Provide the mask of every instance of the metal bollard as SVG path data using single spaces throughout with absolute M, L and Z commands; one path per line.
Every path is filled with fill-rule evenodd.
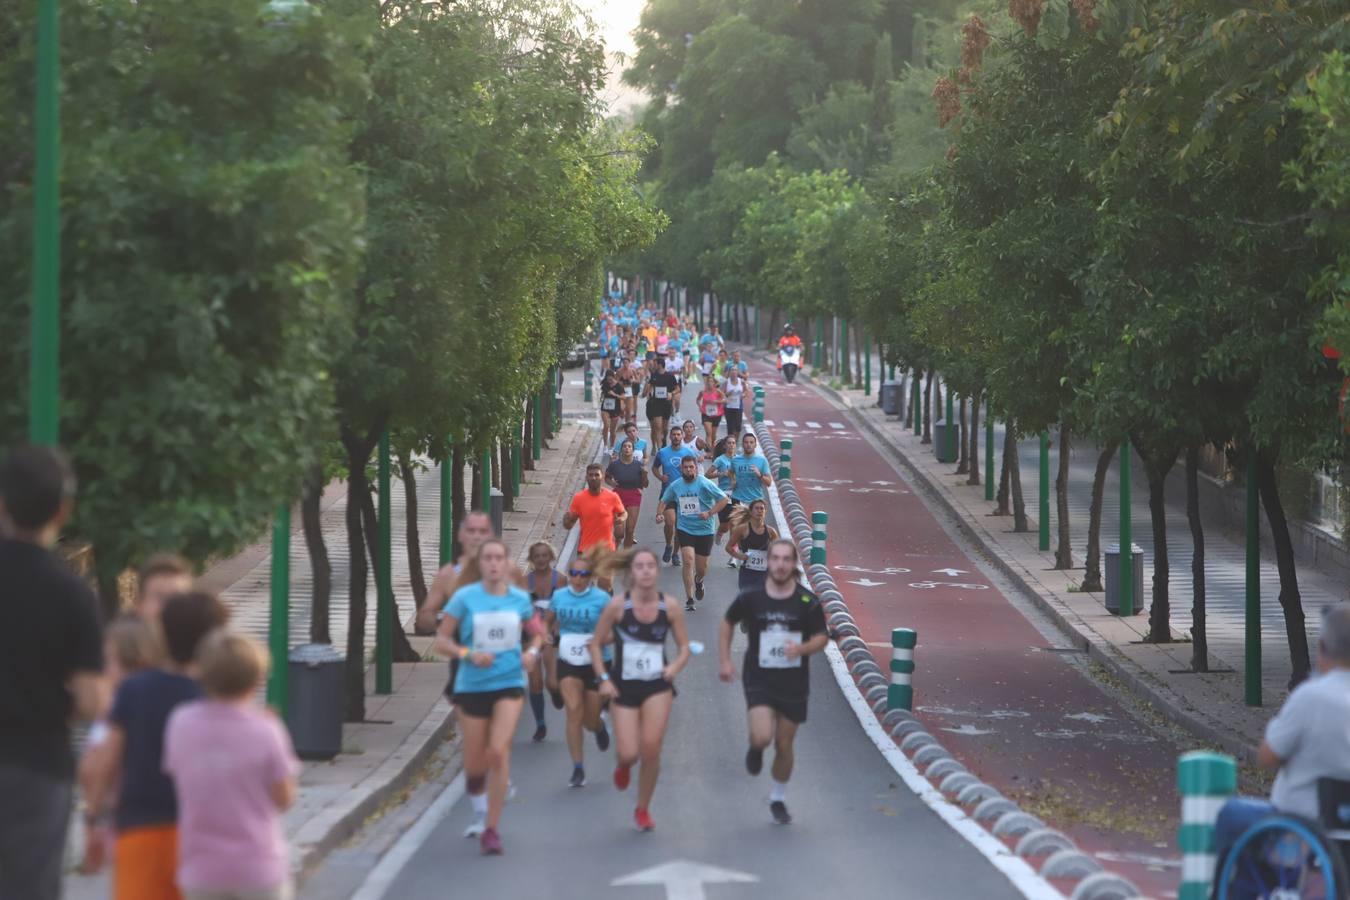
M 818 564 L 827 565 L 826 549 L 828 514 L 822 511 L 814 511 L 812 515 L 812 534 L 813 542 L 809 561 L 813 565 Z
M 584 376 L 584 400 L 587 404 L 593 402 L 593 370 L 588 360 L 585 365 Z
M 887 698 L 887 709 L 913 710 L 913 692 L 912 677 L 914 670 L 914 651 L 917 640 L 917 634 L 914 630 L 906 628 L 894 628 L 891 633 L 892 657 L 890 663 L 890 681 Z
M 1178 837 L 1179 848 L 1182 854 L 1181 881 L 1177 900 L 1209 900 L 1216 864 L 1215 827 L 1218 814 L 1225 801 L 1235 792 L 1237 769 L 1235 761 L 1231 756 L 1205 751 L 1195 751 L 1180 755 L 1178 763 L 1178 787 L 1182 797 L 1182 809 Z

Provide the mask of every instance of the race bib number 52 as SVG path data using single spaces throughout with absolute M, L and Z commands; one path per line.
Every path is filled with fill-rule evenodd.
M 559 659 L 563 662 L 575 666 L 591 666 L 590 642 L 592 638 L 592 634 L 562 634 L 559 640 Z

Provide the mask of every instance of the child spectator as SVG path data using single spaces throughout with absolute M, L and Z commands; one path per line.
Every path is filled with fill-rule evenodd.
M 207 698 L 180 706 L 170 718 L 165 739 L 164 769 L 173 777 L 179 802 L 178 883 L 188 900 L 285 900 L 291 896 L 287 848 L 281 827 L 281 813 L 295 802 L 300 765 L 285 726 L 273 715 L 258 706 L 255 697 L 269 667 L 267 651 L 250 637 L 221 630 L 206 638 L 198 654 L 198 673 Z

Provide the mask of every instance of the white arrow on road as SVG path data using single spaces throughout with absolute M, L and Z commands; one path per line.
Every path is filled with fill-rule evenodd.
M 964 724 L 958 727 L 945 727 L 941 730 L 959 735 L 970 736 L 978 736 L 991 734 L 996 732 L 990 730 L 980 729 L 968 724 Z
M 935 574 L 943 574 L 949 577 L 953 577 L 962 574 L 969 574 L 967 571 L 950 568 L 946 568 L 942 569 L 932 570 Z
M 884 585 L 886 582 L 873 581 L 865 577 L 859 580 L 849 581 L 848 583 L 866 587 L 870 587 Z
M 667 900 L 705 900 L 704 884 L 753 883 L 760 881 L 758 877 L 750 874 L 684 860 L 676 860 L 611 880 L 611 887 L 664 885 Z

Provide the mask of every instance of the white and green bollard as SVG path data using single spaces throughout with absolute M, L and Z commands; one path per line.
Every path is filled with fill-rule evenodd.
M 780 442 L 780 465 L 778 475 L 778 481 L 787 480 L 791 478 L 791 458 L 792 440 L 784 438 Z
M 762 423 L 764 420 L 764 407 L 762 399 L 757 398 L 754 402 L 752 408 L 752 415 L 754 423 Z
M 812 535 L 813 541 L 809 560 L 812 565 L 819 564 L 823 565 L 827 564 L 826 546 L 827 536 L 828 514 L 822 511 L 814 511 L 812 515 Z
M 912 678 L 914 670 L 914 651 L 917 640 L 917 634 L 914 630 L 906 628 L 894 628 L 891 633 L 892 657 L 890 663 L 890 684 L 888 688 L 887 705 L 888 710 L 900 709 L 908 711 L 913 710 L 913 691 Z
M 1182 809 L 1178 837 L 1179 848 L 1182 854 L 1181 881 L 1177 900 L 1209 900 L 1216 864 L 1215 825 L 1220 809 L 1236 790 L 1237 767 L 1233 757 L 1203 750 L 1181 754 L 1178 764 L 1178 785 L 1182 798 Z

